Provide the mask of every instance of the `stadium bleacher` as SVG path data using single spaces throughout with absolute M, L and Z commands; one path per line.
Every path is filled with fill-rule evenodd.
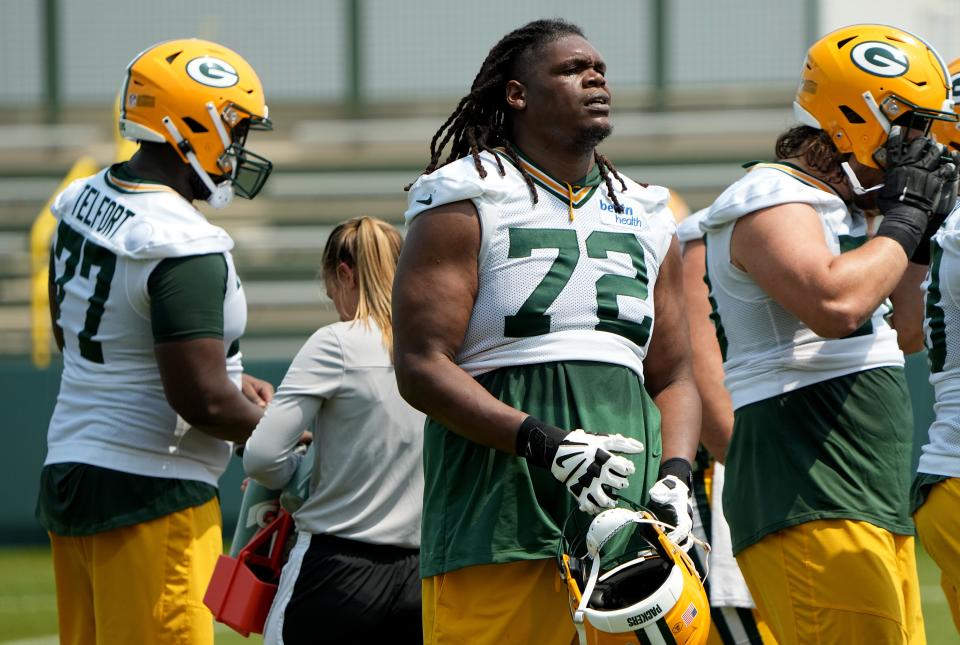
M 303 111 L 281 109 L 274 115 L 278 130 L 251 138 L 251 148 L 274 162 L 276 171 L 256 201 L 236 200 L 223 212 L 204 211 L 236 239 L 235 255 L 249 301 L 248 331 L 244 342 L 245 354 L 252 357 L 289 358 L 313 329 L 333 321 L 336 315 L 315 277 L 320 253 L 332 225 L 347 218 L 367 213 L 401 225 L 406 198 L 402 187 L 415 178 L 428 158 L 428 142 L 444 115 L 353 120 L 313 118 Z M 616 116 L 614 134 L 601 148 L 623 173 L 640 181 L 666 185 L 679 192 L 694 210 L 706 205 L 741 172 L 739 162 L 769 157 L 776 134 L 791 123 L 789 109 L 686 110 L 661 113 L 623 113 Z M 96 115 L 68 126 L 14 125 L 0 127 L 0 355 L 30 354 L 30 269 L 28 240 L 31 223 L 77 157 L 91 154 L 102 166 L 110 162 L 113 148 L 109 119 Z

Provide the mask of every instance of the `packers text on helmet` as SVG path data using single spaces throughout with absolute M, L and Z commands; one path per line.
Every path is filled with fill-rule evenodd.
M 664 642 L 686 645 L 704 645 L 710 630 L 710 609 L 704 587 L 692 561 L 667 535 L 663 528 L 671 528 L 659 521 L 648 511 L 638 506 L 636 511 L 621 507 L 604 511 L 593 518 L 586 530 L 568 541 L 569 519 L 564 529 L 557 557 L 561 576 L 567 586 L 571 612 L 581 645 L 595 645 Z

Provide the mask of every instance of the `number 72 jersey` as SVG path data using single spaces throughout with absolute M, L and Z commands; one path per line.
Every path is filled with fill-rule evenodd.
M 676 228 L 667 204 L 669 194 L 666 188 L 640 185 L 625 178 L 626 192 L 614 177 L 613 185 L 624 212 L 618 213 L 596 171 L 579 185 L 568 185 L 553 178 L 524 158 L 520 161 L 537 186 L 538 203 L 533 205 L 529 189 L 515 163 L 506 155 L 498 152 L 507 174 L 501 178 L 491 152 L 480 154 L 488 175 L 481 180 L 471 158 L 461 159 L 420 178 L 411 189 L 406 219 L 410 221 L 428 208 L 469 198 L 476 207 L 482 228 L 478 270 L 478 293 L 457 363 L 474 376 L 500 367 L 577 360 L 622 364 L 643 377 L 642 363 L 654 328 L 654 286 Z

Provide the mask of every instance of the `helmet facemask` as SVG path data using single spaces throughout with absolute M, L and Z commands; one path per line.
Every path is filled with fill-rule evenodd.
M 938 121 L 933 124 L 932 132 L 938 142 L 947 147 L 951 152 L 960 153 L 960 122 L 950 122 Z M 952 95 L 955 102 L 960 96 L 960 59 L 956 59 L 950 64 L 948 68 L 951 78 Z M 954 108 L 955 111 L 960 110 L 960 106 L 955 103 Z
M 243 198 L 252 199 L 260 192 L 272 172 L 273 164 L 269 160 L 246 149 L 245 144 L 249 131 L 254 130 L 268 131 L 272 129 L 272 123 L 266 118 L 251 116 L 240 119 L 232 129 L 232 142 L 225 150 L 218 163 L 229 175 L 236 193 Z M 229 119 L 229 113 L 234 110 L 232 106 L 227 106 L 225 120 Z
M 157 44 L 138 55 L 128 66 L 122 92 L 123 98 L 119 122 L 121 134 L 128 139 L 172 144 L 185 164 L 189 164 L 194 171 L 196 182 L 208 203 L 216 208 L 222 208 L 231 201 L 234 193 L 249 199 L 257 195 L 272 171 L 272 162 L 245 149 L 246 137 L 251 129 L 271 130 L 262 86 L 255 72 L 240 55 L 216 43 L 194 39 L 180 39 Z
M 170 135 L 177 143 L 177 148 L 186 159 L 209 192 L 206 200 L 213 208 L 222 208 L 229 204 L 235 192 L 244 198 L 251 199 L 259 193 L 272 171 L 272 162 L 245 149 L 244 145 L 250 129 L 270 130 L 273 126 L 267 117 L 241 116 L 236 105 L 228 104 L 220 114 L 211 101 L 205 107 L 210 119 L 223 144 L 223 151 L 217 159 L 217 165 L 224 173 L 212 176 L 204 169 L 188 139 L 183 136 L 169 117 L 163 117 L 163 123 Z M 233 124 L 229 133 L 224 124 L 230 125 L 232 120 Z
M 902 30 L 883 25 L 851 25 L 831 32 L 812 45 L 808 51 L 801 73 L 801 80 L 794 103 L 795 116 L 801 123 L 827 132 L 839 152 L 854 157 L 862 166 L 879 170 L 884 169 L 886 141 L 894 124 L 927 133 L 930 120 L 955 121 L 946 66 L 936 51 L 922 39 Z M 848 162 L 841 166 L 855 194 L 862 195 L 880 187 L 863 188 Z
M 906 132 L 916 132 L 918 136 L 929 136 L 934 123 L 938 121 L 950 121 L 944 113 L 936 110 L 928 110 L 896 95 L 887 96 L 878 106 L 869 90 L 863 95 L 870 112 L 886 133 L 888 139 L 894 126 Z M 859 179 L 846 160 L 841 165 L 855 195 L 861 196 L 882 188 L 883 183 L 865 189 L 860 183 Z M 882 146 L 873 151 L 872 158 L 878 168 L 882 170 L 886 168 L 887 154 L 886 138 Z M 900 147 L 904 150 L 913 136 L 903 136 L 900 140 Z
M 673 528 L 656 519 L 649 511 L 624 499 L 638 510 L 615 508 L 604 511 L 594 517 L 586 531 L 576 525 L 571 532 L 572 513 L 565 524 L 558 552 L 558 563 L 562 577 L 567 583 L 573 619 L 581 645 L 634 642 L 631 638 L 646 630 L 668 630 L 673 634 L 671 642 L 704 644 L 709 628 L 709 608 L 701 581 L 690 559 L 667 536 L 665 532 Z M 569 533 L 577 534 L 568 540 Z

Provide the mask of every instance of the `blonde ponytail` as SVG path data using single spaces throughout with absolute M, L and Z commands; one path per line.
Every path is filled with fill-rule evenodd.
M 385 347 L 392 356 L 393 340 L 391 304 L 392 287 L 402 242 L 402 238 L 396 228 L 380 219 L 365 216 L 349 220 L 337 226 L 331 233 L 323 253 L 321 274 L 327 278 L 336 276 L 336 268 L 342 261 L 354 269 L 358 279 L 358 307 L 353 319 L 368 327 L 371 318 L 381 330 Z

